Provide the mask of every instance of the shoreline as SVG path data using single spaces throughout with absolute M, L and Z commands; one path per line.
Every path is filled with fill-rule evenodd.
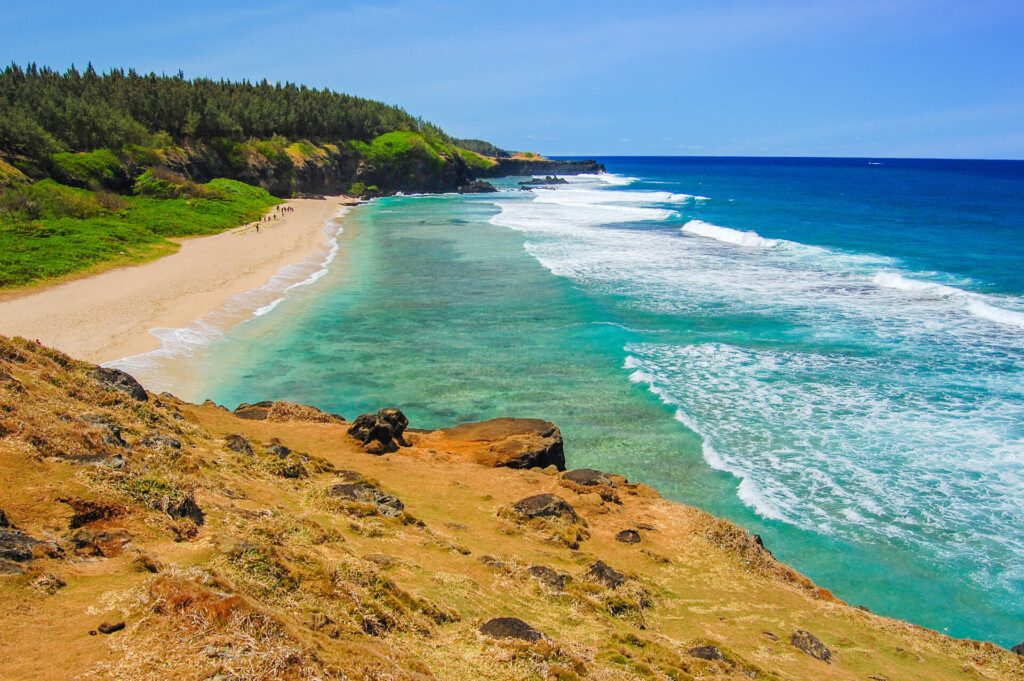
M 325 224 L 360 202 L 345 196 L 330 196 L 323 199 L 291 199 L 280 205 L 292 208 L 290 212 L 271 211 L 279 218 L 261 225 L 258 234 L 254 222 L 214 235 L 182 240 L 178 252 L 138 266 L 121 267 L 0 300 L 0 334 L 29 338 L 99 365 L 160 349 L 165 341 L 153 330 L 187 328 L 240 295 L 267 285 L 287 267 L 302 264 L 322 251 L 326 259 L 334 233 L 326 235 Z

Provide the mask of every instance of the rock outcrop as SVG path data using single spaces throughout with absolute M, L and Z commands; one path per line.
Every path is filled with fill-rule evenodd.
M 804 630 L 795 630 L 791 636 L 790 641 L 793 646 L 804 652 L 814 658 L 826 662 L 830 662 L 832 655 L 831 650 L 821 641 L 811 633 Z
M 323 412 L 315 407 L 284 401 L 262 401 L 252 404 L 242 403 L 232 412 L 238 417 L 249 420 L 264 420 L 274 422 L 304 422 L 327 423 L 345 423 L 344 418 L 337 414 Z
M 147 393 L 140 383 L 128 373 L 117 369 L 104 367 L 97 367 L 92 371 L 92 376 L 103 386 L 108 389 L 122 392 L 139 401 L 147 401 L 148 397 Z
M 517 639 L 530 642 L 536 642 L 546 638 L 543 634 L 521 619 L 513 617 L 504 617 L 490 619 L 479 628 L 480 633 L 491 638 L 506 639 Z
M 363 414 L 356 418 L 348 430 L 348 434 L 361 442 L 368 453 L 381 454 L 397 451 L 398 446 L 408 446 L 403 435 L 409 423 L 408 418 L 397 408 L 384 408 L 373 414 Z
M 462 424 L 451 428 L 416 434 L 415 443 L 419 447 L 437 450 L 446 453 L 452 460 L 466 460 L 492 467 L 527 468 L 542 468 L 553 466 L 560 470 L 566 468 L 562 434 L 554 423 L 537 419 L 497 418 L 480 422 Z

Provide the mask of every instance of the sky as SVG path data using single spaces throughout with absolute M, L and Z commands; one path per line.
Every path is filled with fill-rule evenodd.
M 483 138 L 504 148 L 556 155 L 697 155 L 1024 158 L 1024 2 L 1018 0 L 675 1 L 529 0 L 514 2 L 399 1 L 347 2 L 341 0 L 160 2 L 4 0 L 0 16 L 0 62 L 35 63 L 61 69 L 91 63 L 99 70 L 116 67 L 217 78 L 297 82 L 387 101 L 437 124 L 454 136 Z

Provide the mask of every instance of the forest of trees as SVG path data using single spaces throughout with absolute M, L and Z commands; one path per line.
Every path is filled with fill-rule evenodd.
M 371 100 L 295 84 L 235 82 L 185 78 L 180 72 L 173 76 L 140 73 L 116 69 L 100 74 L 90 65 L 82 72 L 73 67 L 63 73 L 33 64 L 23 67 L 13 64 L 0 71 L 0 151 L 40 160 L 56 152 L 85 151 L 101 148 L 119 149 L 127 145 L 152 145 L 156 134 L 168 135 L 174 143 L 204 142 L 216 139 L 238 140 L 268 138 L 279 135 L 289 139 L 332 142 L 347 140 L 368 140 L 390 131 L 414 131 L 449 141 L 444 132 L 396 107 Z

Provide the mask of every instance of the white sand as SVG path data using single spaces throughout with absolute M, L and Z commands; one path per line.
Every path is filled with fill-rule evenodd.
M 328 197 L 324 200 L 296 199 L 284 203 L 294 210 L 278 213 L 278 219 L 260 225 L 259 233 L 250 225 L 216 235 L 182 240 L 179 252 L 142 265 L 120 268 L 0 301 L 0 334 L 37 339 L 82 360 L 100 363 L 157 349 L 161 343 L 149 330 L 161 327 L 182 328 L 217 308 L 233 296 L 261 286 L 286 265 L 298 263 L 326 248 L 324 224 L 345 205 L 353 202 L 346 197 Z

